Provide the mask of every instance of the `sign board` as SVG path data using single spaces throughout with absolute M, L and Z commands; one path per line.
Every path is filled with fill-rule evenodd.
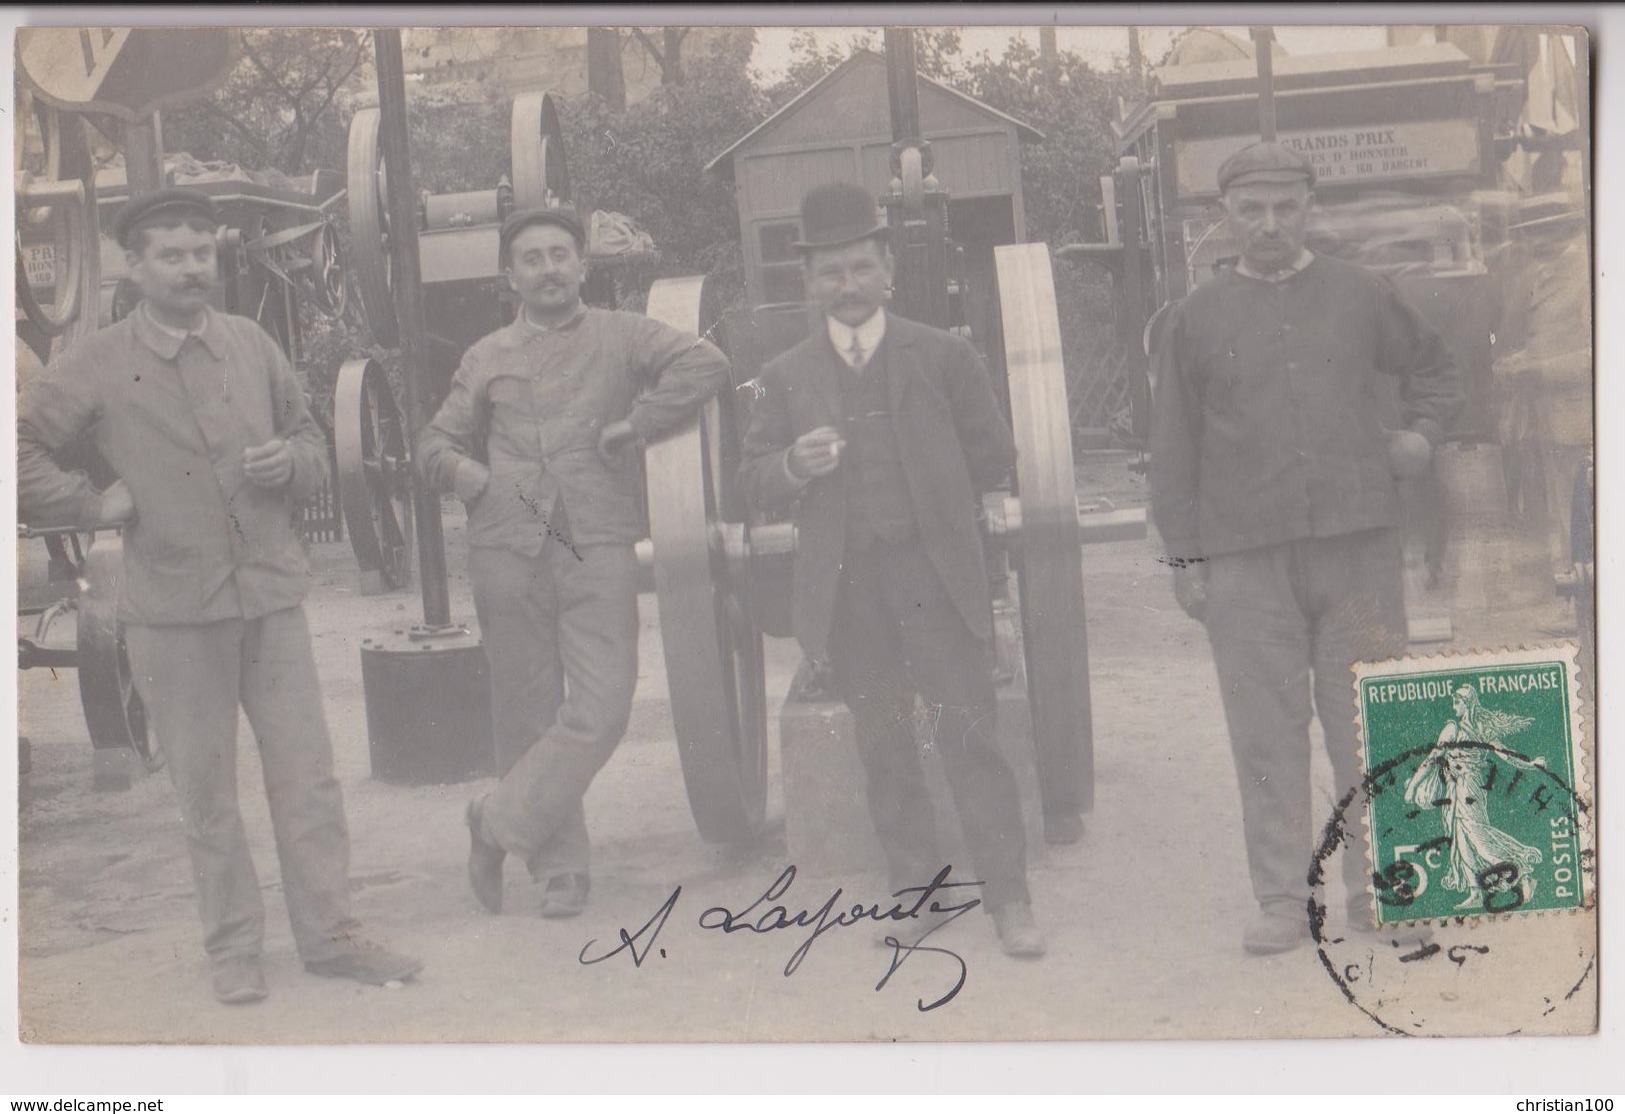
M 1455 175 L 1475 175 L 1481 171 L 1478 124 L 1473 119 L 1449 119 L 1282 131 L 1277 141 L 1307 157 L 1315 167 L 1318 185 L 1350 185 Z M 1217 170 L 1228 156 L 1257 139 L 1253 135 L 1185 139 L 1176 143 L 1176 163 L 1181 192 L 1184 196 L 1215 195 Z
M 46 289 L 54 288 L 55 282 L 55 244 L 48 244 L 23 245 L 23 261 L 28 284 L 33 288 Z
M 233 31 L 223 28 L 199 28 L 182 31 L 150 28 L 35 28 L 21 28 L 17 33 L 18 75 L 44 103 L 66 111 L 104 113 L 128 122 L 140 122 L 156 111 L 194 98 L 222 81 L 235 63 Z

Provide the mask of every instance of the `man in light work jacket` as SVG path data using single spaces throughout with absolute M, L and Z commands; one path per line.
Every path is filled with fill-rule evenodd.
M 742 450 L 741 480 L 750 501 L 764 511 L 797 504 L 793 600 L 793 627 L 808 657 L 831 667 L 836 690 L 853 711 L 857 743 L 866 773 L 868 802 L 894 889 L 927 885 L 943 867 L 916 741 L 916 694 L 923 696 L 981 892 L 1008 955 L 1040 956 L 1045 945 L 1031 913 L 1025 866 L 1025 837 L 1015 780 L 994 742 L 995 695 L 988 644 L 993 632 L 988 581 L 976 514 L 978 495 L 1006 478 L 1016 459 L 1012 434 L 996 404 L 987 371 L 968 341 L 885 312 L 893 266 L 872 196 L 859 186 L 840 183 L 814 188 L 803 200 L 803 263 L 808 292 L 825 317 L 812 336 L 766 365 Z
M 478 342 L 465 353 L 445 402 L 420 439 L 421 464 L 432 486 L 455 492 L 468 506 L 469 567 L 477 616 L 491 664 L 493 721 L 499 784 L 468 804 L 470 885 L 487 910 L 502 911 L 504 857 L 514 853 L 544 885 L 542 916 L 567 918 L 583 911 L 589 891 L 589 844 L 581 798 L 619 743 L 628 724 L 637 675 L 638 571 L 633 545 L 643 535 L 635 503 L 632 446 L 681 425 L 727 381 L 728 364 L 715 345 L 638 314 L 586 307 L 578 297 L 585 274 L 585 235 L 580 221 L 568 210 L 527 210 L 510 215 L 500 231 L 500 263 L 522 304 L 515 321 Z
M 1242 933 L 1244 950 L 1258 955 L 1288 951 L 1309 939 L 1307 878 L 1312 852 L 1309 722 L 1318 708 L 1340 796 L 1359 782 L 1359 756 L 1353 716 L 1352 662 L 1394 657 L 1406 649 L 1398 481 L 1421 474 L 1460 403 L 1457 372 L 1441 339 L 1386 280 L 1353 264 L 1314 254 L 1304 247 L 1315 172 L 1305 158 L 1271 141 L 1244 147 L 1219 167 L 1218 181 L 1230 230 L 1242 249 L 1239 265 L 1202 285 L 1176 306 L 1156 355 L 1159 372 L 1152 419 L 1151 495 L 1154 518 L 1174 568 L 1175 595 L 1183 608 L 1207 622 L 1241 791 L 1245 840 L 1258 912 Z M 1344 863 L 1352 927 L 1371 927 L 1369 881 L 1358 817 L 1352 814 Z M 1383 428 L 1384 377 L 1398 378 L 1403 429 Z
M 205 194 L 168 189 L 128 203 L 115 230 L 143 299 L 130 316 L 79 343 L 23 392 L 19 406 L 19 503 L 24 519 L 39 525 L 126 524 L 120 610 L 134 679 L 166 758 L 184 821 L 216 996 L 226 1003 L 254 1002 L 267 996 L 261 964 L 264 909 L 237 802 L 236 746 L 239 705 L 246 712 L 258 743 L 288 910 L 299 955 L 310 972 L 382 984 L 411 977 L 422 965 L 361 941 L 350 906 L 348 835 L 302 602 L 311 576 L 291 515 L 325 479 L 327 448 L 284 353 L 255 321 L 214 311 L 207 302 L 216 279 L 215 238 L 220 219 Z M 86 433 L 119 478 L 103 492 L 56 465 L 51 453 Z

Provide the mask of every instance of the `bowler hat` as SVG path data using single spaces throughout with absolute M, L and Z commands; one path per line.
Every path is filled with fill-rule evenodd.
M 130 248 L 130 236 L 139 228 L 152 224 L 158 216 L 194 214 L 218 227 L 221 221 L 213 201 L 206 195 L 196 190 L 183 188 L 168 188 L 129 199 L 119 215 L 114 226 L 115 238 L 121 247 Z
M 1274 141 L 1260 141 L 1249 145 L 1234 153 L 1221 164 L 1217 172 L 1218 187 L 1221 193 L 1231 186 L 1259 182 L 1285 183 L 1301 181 L 1312 187 L 1316 177 L 1314 169 L 1308 159 Z
M 876 203 L 872 195 L 861 186 L 843 181 L 817 186 L 804 196 L 801 211 L 803 240 L 794 242 L 794 248 L 803 250 L 843 246 L 885 233 L 887 227 L 878 217 Z
M 509 249 L 512 239 L 525 229 L 537 224 L 549 224 L 565 229 L 575 240 L 579 251 L 585 252 L 586 233 L 583 224 L 572 210 L 564 208 L 552 209 L 533 208 L 514 211 L 503 221 L 499 235 L 499 267 L 509 266 Z

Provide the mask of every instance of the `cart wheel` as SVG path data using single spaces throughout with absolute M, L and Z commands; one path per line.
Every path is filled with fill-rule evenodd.
M 411 460 L 405 424 L 382 366 L 370 359 L 349 360 L 341 367 L 335 389 L 335 435 L 339 492 L 346 526 L 359 566 L 365 572 L 378 571 L 386 589 L 403 588 L 411 578 L 412 528 Z
M 78 600 L 77 663 L 81 700 L 93 747 L 99 750 L 127 747 L 138 753 L 149 773 L 163 768 L 164 756 L 155 738 L 149 732 L 143 704 L 135 687 L 121 627 L 117 620 L 117 605 L 123 569 L 122 539 L 112 535 L 98 540 L 89 550 L 84 563 L 84 584 Z

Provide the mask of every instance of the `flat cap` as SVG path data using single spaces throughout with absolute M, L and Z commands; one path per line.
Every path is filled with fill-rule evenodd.
M 184 188 L 168 188 L 129 199 L 118 216 L 114 230 L 116 240 L 123 247 L 128 248 L 131 234 L 138 228 L 151 223 L 155 217 L 177 214 L 195 214 L 217 225 L 222 224 L 217 208 L 208 196 L 196 190 Z
M 1249 145 L 1234 153 L 1221 164 L 1217 172 L 1217 183 L 1221 193 L 1233 185 L 1260 182 L 1291 182 L 1302 181 L 1312 187 L 1316 176 L 1312 164 L 1303 156 L 1273 141 L 1260 141 Z
M 513 238 L 526 228 L 540 224 L 548 224 L 563 228 L 572 235 L 581 251 L 585 253 L 586 235 L 583 223 L 572 210 L 565 208 L 554 209 L 533 208 L 514 211 L 503 221 L 499 235 L 499 266 L 506 267 L 509 261 L 509 247 Z

